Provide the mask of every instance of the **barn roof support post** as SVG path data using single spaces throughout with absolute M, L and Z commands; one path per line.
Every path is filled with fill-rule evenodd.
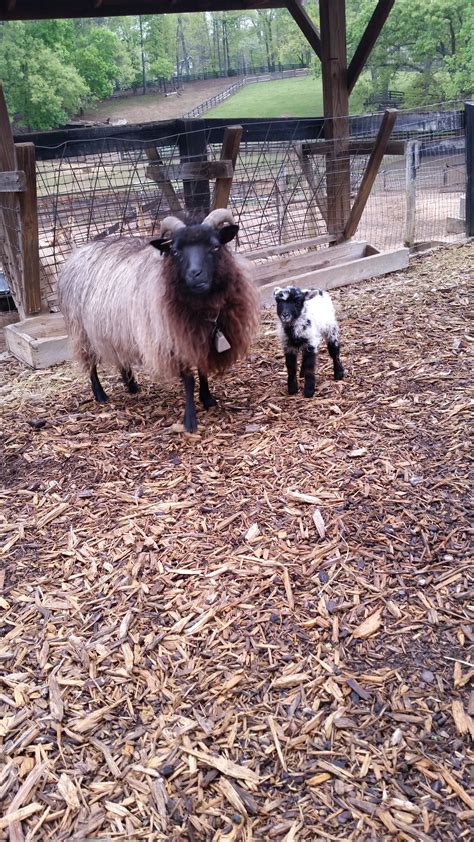
M 347 83 L 347 62 L 345 0 L 320 0 L 320 25 L 321 29 L 323 102 L 325 122 L 324 127 L 325 138 L 333 143 L 326 159 L 327 207 L 328 232 L 338 234 L 343 233 L 350 211 L 350 169 L 349 146 L 349 93 Z
M 467 101 L 465 104 L 466 145 L 466 170 L 467 174 L 466 195 L 466 234 L 469 238 L 474 236 L 474 101 Z

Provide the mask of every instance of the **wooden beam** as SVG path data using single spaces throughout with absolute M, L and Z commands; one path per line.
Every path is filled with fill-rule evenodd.
M 303 156 L 322 155 L 328 154 L 331 150 L 331 143 L 324 141 L 315 141 L 302 144 L 302 152 Z M 359 155 L 363 156 L 371 153 L 374 145 L 374 140 L 364 140 L 356 139 L 349 141 L 348 151 L 350 155 Z M 389 141 L 385 151 L 385 155 L 401 156 L 405 154 L 406 143 L 402 140 Z
M 148 159 L 152 162 L 150 166 L 146 168 L 146 176 L 154 181 L 159 185 L 172 213 L 179 213 L 182 209 L 179 199 L 168 177 L 160 155 L 155 146 L 144 149 Z
M 0 193 L 20 192 L 25 190 L 25 174 L 21 171 L 16 170 L 14 171 L 6 171 L 0 172 Z
M 363 212 L 382 160 L 385 153 L 389 138 L 398 114 L 397 109 L 386 109 L 379 130 L 372 152 L 370 156 L 356 197 L 348 218 L 343 234 L 344 239 L 352 237 L 356 230 Z
M 341 234 L 344 229 L 350 210 L 350 163 L 348 155 L 349 137 L 349 98 L 347 86 L 347 66 L 345 0 L 320 0 L 320 25 L 321 29 L 323 100 L 325 121 L 324 132 L 326 140 L 331 142 L 331 150 L 327 156 L 326 165 L 328 232 Z
M 40 270 L 38 224 L 35 148 L 33 143 L 16 144 L 16 155 L 19 167 L 24 171 L 26 182 L 26 190 L 19 193 L 21 228 L 20 232 L 25 314 L 30 315 L 39 313 L 41 309 Z
M 303 6 L 301 0 L 287 0 L 287 7 L 290 14 L 297 24 L 310 45 L 320 60 L 322 57 L 321 40 L 319 32 Z
M 0 0 L 0 20 L 27 20 L 95 17 L 152 14 L 177 14 L 193 12 L 201 12 L 280 8 L 286 6 L 287 0 L 170 0 L 135 0 L 133 5 L 127 0 L 79 0 L 70 0 L 66 3 L 61 0 L 44 0 L 40 3 L 36 0 L 16 0 L 15 4 L 5 0 Z
M 231 161 L 232 167 L 232 172 L 229 178 L 218 178 L 216 182 L 211 209 L 223 208 L 227 208 L 230 195 L 233 177 L 240 147 L 240 143 L 243 131 L 243 127 L 239 125 L 226 127 L 221 152 L 221 160 L 227 159 Z
M 17 308 L 21 317 L 25 316 L 24 305 L 24 292 L 22 284 L 20 239 L 19 238 L 19 208 L 18 195 L 14 193 L 4 193 L 0 205 L 0 253 L 5 273 Z M 15 150 L 8 113 L 2 88 L 0 84 L 0 171 L 12 172 L 17 170 L 17 164 Z
M 377 5 L 370 19 L 358 45 L 349 66 L 347 74 L 348 89 L 350 94 L 358 79 L 375 44 L 394 4 L 395 0 L 378 0 Z

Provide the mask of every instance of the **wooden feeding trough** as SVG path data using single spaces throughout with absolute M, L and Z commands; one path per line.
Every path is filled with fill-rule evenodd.
M 51 313 L 29 318 L 5 327 L 5 334 L 7 346 L 14 356 L 34 369 L 43 369 L 63 362 L 71 358 L 70 348 L 63 317 L 60 313 Z
M 298 286 L 304 288 L 332 289 L 405 268 L 409 261 L 409 249 L 404 247 L 389 251 L 381 252 L 364 241 L 347 241 L 329 248 L 323 247 L 335 239 L 328 235 L 306 240 L 297 241 L 249 253 L 247 257 L 256 263 L 255 275 L 262 303 L 268 303 L 272 298 L 273 289 L 277 286 Z

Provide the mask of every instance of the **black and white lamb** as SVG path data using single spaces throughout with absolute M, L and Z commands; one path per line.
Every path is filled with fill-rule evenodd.
M 344 376 L 344 370 L 340 360 L 339 328 L 332 300 L 327 291 L 303 289 L 291 286 L 283 288 L 277 287 L 273 292 L 276 303 L 278 320 L 277 325 L 288 374 L 288 394 L 294 394 L 298 392 L 297 373 L 297 354 L 302 351 L 302 360 L 300 376 L 304 378 L 304 397 L 313 397 L 315 389 L 315 371 L 316 355 L 322 339 L 326 342 L 329 353 L 333 361 L 334 379 L 341 380 Z
M 200 399 L 206 409 L 217 404 L 209 389 L 207 376 L 213 372 L 224 372 L 247 353 L 259 323 L 259 301 L 253 281 L 251 264 L 225 247 L 236 236 L 238 229 L 229 210 L 220 209 L 211 212 L 201 224 L 186 224 L 175 217 L 168 217 L 161 223 L 160 238 L 123 237 L 91 242 L 75 251 L 64 266 L 58 281 L 59 303 L 65 319 L 74 355 L 90 378 L 94 397 L 99 402 L 105 402 L 107 397 L 98 378 L 97 367 L 99 363 L 118 367 L 128 392 L 134 393 L 139 389 L 133 375 L 137 366 L 145 368 L 152 377 L 162 381 L 181 376 L 185 389 L 184 429 L 189 433 L 198 429 L 194 398 L 194 371 L 198 370 Z

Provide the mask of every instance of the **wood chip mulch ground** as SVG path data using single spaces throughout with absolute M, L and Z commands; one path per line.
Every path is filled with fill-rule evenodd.
M 92 404 L 85 380 L 69 365 L 41 373 L 28 371 L 10 358 L 3 361 L 0 520 L 3 568 L 0 574 L 0 838 L 12 840 L 286 840 L 457 840 L 473 838 L 474 798 L 468 772 L 474 725 L 473 656 L 472 510 L 469 506 L 469 435 L 474 331 L 468 295 L 473 278 L 474 246 L 470 244 L 416 259 L 407 271 L 339 291 L 334 295 L 341 317 L 346 378 L 340 385 L 331 379 L 330 358 L 322 351 L 315 399 L 285 395 L 284 365 L 276 343 L 272 311 L 265 314 L 262 334 L 251 358 L 216 385 L 221 407 L 200 415 L 200 435 L 186 438 L 173 427 L 182 414 L 181 390 L 144 383 L 139 397 L 126 396 L 115 373 L 103 379 L 113 400 L 105 409 Z

